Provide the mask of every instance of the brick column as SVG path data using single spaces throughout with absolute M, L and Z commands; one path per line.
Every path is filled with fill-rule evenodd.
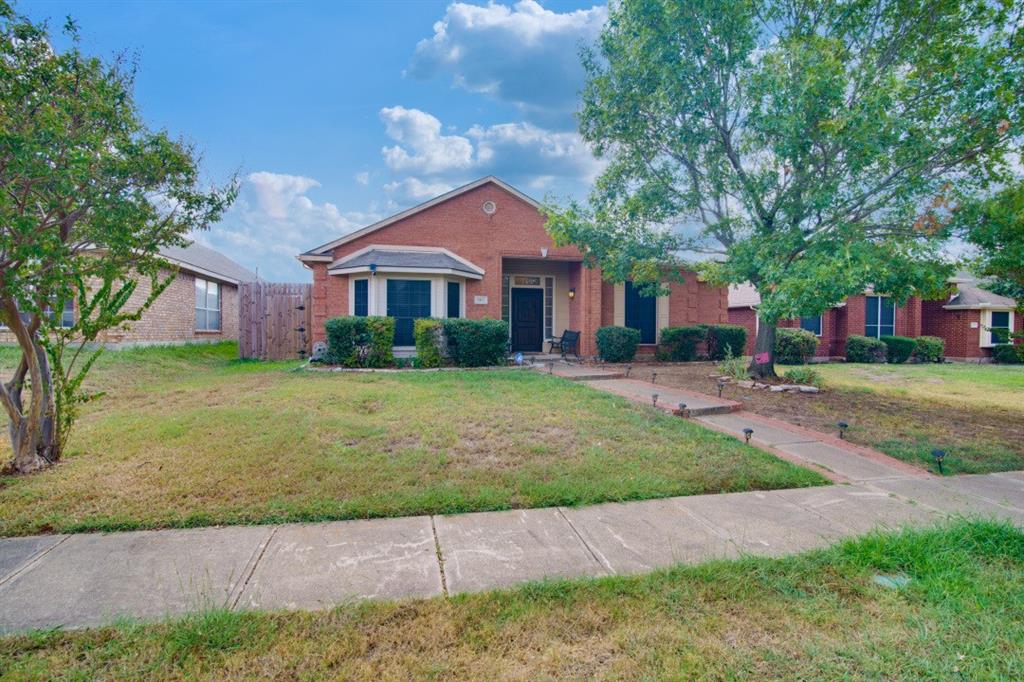
M 600 270 L 580 267 L 580 285 L 577 289 L 577 298 L 580 302 L 578 314 L 581 334 L 580 353 L 584 356 L 597 356 L 596 331 L 601 325 L 602 297 L 602 279 Z

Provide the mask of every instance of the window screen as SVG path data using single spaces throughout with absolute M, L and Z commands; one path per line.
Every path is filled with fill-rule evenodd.
M 447 282 L 447 316 L 450 318 L 456 318 L 461 317 L 461 297 L 460 284 L 457 282 Z
M 354 305 L 353 316 L 368 316 L 368 280 L 364 279 L 354 280 Z
M 865 336 L 876 338 L 894 335 L 895 306 L 890 298 L 879 296 L 866 296 Z

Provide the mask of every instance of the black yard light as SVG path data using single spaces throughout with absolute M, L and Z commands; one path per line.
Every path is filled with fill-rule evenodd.
M 654 392 L 651 396 L 652 400 L 652 405 L 655 406 L 657 405 L 657 401 L 659 397 L 659 394 L 655 393 Z
M 718 397 L 722 396 L 723 389 L 726 384 L 726 380 L 724 377 L 720 377 L 717 381 L 717 385 Z
M 747 427 L 743 429 L 743 431 L 745 438 L 745 442 L 749 445 L 753 432 L 754 432 L 752 428 Z
M 652 372 L 651 380 L 652 384 L 655 383 L 656 383 L 657 373 L 658 372 Z
M 846 430 L 849 426 L 847 422 L 841 421 L 837 423 L 839 430 L 839 438 L 844 439 L 844 435 Z
M 946 451 L 939 449 L 933 449 L 931 453 L 938 467 L 940 475 L 944 475 L 943 466 L 943 461 L 946 456 Z
M 553 369 L 554 363 L 552 362 L 548 362 L 548 372 L 549 374 L 553 374 Z
M 680 402 L 682 403 L 679 403 L 678 407 L 681 412 L 685 411 L 687 407 L 686 403 Z
M 630 374 L 632 367 L 631 365 L 627 365 L 625 369 L 625 376 L 628 378 Z

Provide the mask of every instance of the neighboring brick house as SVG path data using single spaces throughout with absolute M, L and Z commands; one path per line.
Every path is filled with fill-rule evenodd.
M 877 337 L 888 335 L 915 337 L 925 335 L 943 338 L 945 342 L 945 355 L 949 360 L 986 361 L 990 359 L 994 328 L 1021 331 L 1024 327 L 1024 318 L 1015 312 L 1015 300 L 992 293 L 981 287 L 978 279 L 965 272 L 949 280 L 956 290 L 947 300 L 926 300 L 913 296 L 902 306 L 895 306 L 890 298 L 869 293 L 850 297 L 821 315 L 780 322 L 779 327 L 803 327 L 820 337 L 816 357 L 820 359 L 837 359 L 845 356 L 845 343 L 848 335 L 863 335 Z M 761 300 L 751 285 L 735 285 L 729 288 L 729 322 L 747 327 L 749 334 L 746 352 L 751 354 L 758 324 L 756 309 Z
M 331 317 L 349 315 L 387 315 L 396 318 L 396 354 L 413 353 L 412 321 L 422 317 L 456 317 L 503 319 L 509 322 L 511 349 L 530 353 L 547 350 L 546 341 L 566 329 L 581 331 L 580 354 L 596 355 L 595 333 L 600 326 L 618 324 L 641 329 L 642 351 L 653 352 L 663 327 L 700 323 L 727 322 L 727 289 L 703 284 L 693 272 L 684 272 L 685 283 L 672 283 L 670 295 L 656 298 L 639 296 L 630 283 L 613 285 L 603 281 L 600 270 L 584 267 L 582 254 L 575 246 L 556 247 L 544 228 L 545 220 L 536 201 L 491 175 L 298 255 L 299 260 L 313 271 L 312 313 L 314 342 L 325 340 L 324 322 Z
M 112 348 L 164 344 L 211 342 L 238 339 L 238 287 L 241 282 L 257 280 L 255 274 L 218 252 L 193 242 L 185 247 L 167 247 L 159 252 L 170 267 L 160 275 L 165 277 L 176 267 L 178 275 L 136 322 L 127 323 L 127 327 L 104 331 L 97 340 Z M 137 310 L 151 293 L 150 280 L 144 276 L 126 305 L 126 310 Z M 73 301 L 67 301 L 61 317 L 67 327 L 73 324 L 77 312 Z M 0 328 L 0 342 L 15 342 L 13 334 Z

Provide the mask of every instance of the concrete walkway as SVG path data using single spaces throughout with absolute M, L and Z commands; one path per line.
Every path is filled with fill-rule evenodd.
M 946 516 L 963 514 L 1006 519 L 1024 526 L 1024 472 L 946 478 L 899 476 L 830 487 L 683 497 L 576 508 L 555 508 L 309 524 L 42 536 L 0 540 L 0 633 L 58 626 L 75 628 L 101 625 L 122 617 L 153 620 L 213 606 L 246 609 L 322 609 L 356 599 L 424 597 L 504 587 L 547 577 L 595 576 L 643 572 L 680 562 L 691 563 L 743 554 L 778 555 L 824 546 L 873 528 L 932 523 Z
M 320 609 L 359 599 L 425 597 L 505 587 L 541 578 L 633 574 L 671 565 L 746 554 L 775 556 L 823 546 L 876 528 L 931 523 L 954 514 L 1006 519 L 1024 527 L 1024 472 L 952 477 L 933 477 L 894 459 L 828 437 L 743 412 L 699 416 L 703 424 L 741 438 L 743 428 L 754 428 L 753 443 L 778 454 L 818 468 L 844 484 L 826 487 L 683 497 L 575 508 L 555 508 L 307 524 L 40 536 L 0 540 L 0 633 L 61 626 L 73 628 L 103 625 L 121 617 L 154 620 L 214 606 L 238 609 Z M 592 384 L 644 403 L 644 395 L 605 378 Z

